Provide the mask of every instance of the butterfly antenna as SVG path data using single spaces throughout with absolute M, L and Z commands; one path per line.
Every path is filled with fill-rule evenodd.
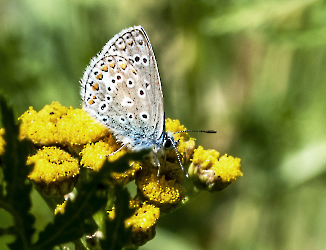
M 216 130 L 183 130 L 185 131 L 180 131 L 172 133 L 172 134 L 176 134 L 186 132 L 195 132 L 212 133 L 216 133 Z M 175 143 L 172 143 L 172 145 L 174 148 L 177 154 L 178 161 L 183 171 L 188 178 L 189 176 L 189 174 L 185 170 L 183 166 L 180 158 L 180 154 L 175 145 Z
M 175 143 L 172 143 L 173 148 L 174 148 L 177 155 L 177 158 L 180 165 L 183 171 L 187 178 L 188 176 L 189 178 L 189 175 L 187 171 L 185 170 L 181 161 L 180 154 L 175 145 Z
M 211 133 L 217 133 L 217 131 L 215 130 L 186 130 L 182 131 L 175 132 L 171 133 L 174 134 L 186 132 L 196 132 Z

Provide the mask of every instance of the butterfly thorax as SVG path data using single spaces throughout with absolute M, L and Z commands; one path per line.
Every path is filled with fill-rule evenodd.
M 129 149 L 133 151 L 139 151 L 148 149 L 152 149 L 156 152 L 161 150 L 164 146 L 164 141 L 166 137 L 166 133 L 164 131 L 161 136 L 158 137 L 153 134 L 150 136 L 142 134 L 136 133 L 130 138 L 123 137 L 121 142 Z M 119 136 L 116 137 L 119 138 Z

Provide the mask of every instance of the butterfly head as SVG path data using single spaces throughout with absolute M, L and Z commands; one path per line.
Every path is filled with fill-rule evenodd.
M 159 155 L 161 155 L 165 158 L 163 159 L 166 160 L 166 152 L 170 150 L 174 150 L 176 154 L 178 163 L 185 174 L 188 178 L 188 174 L 186 170 L 185 170 L 181 161 L 180 153 L 177 148 L 179 143 L 179 140 L 176 141 L 174 138 L 173 134 L 170 132 L 166 132 L 164 131 L 160 140 L 159 141 L 160 144 L 157 151 L 154 148 L 154 152 L 156 151 L 156 157 L 158 161 Z M 157 165 L 159 169 L 158 170 L 158 176 L 160 171 L 161 166 L 159 162 L 159 160 Z

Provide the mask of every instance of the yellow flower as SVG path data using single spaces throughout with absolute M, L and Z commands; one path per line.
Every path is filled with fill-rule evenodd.
M 58 102 L 54 102 L 50 105 L 46 105 L 40 112 L 36 112 L 31 106 L 19 119 L 22 121 L 20 128 L 20 139 L 26 138 L 30 139 L 33 143 L 45 145 L 60 143 L 61 141 L 59 138 L 57 123 L 57 121 L 67 114 L 68 108 L 61 106 Z
M 34 168 L 28 177 L 33 180 L 36 186 L 44 194 L 48 196 L 61 196 L 71 192 L 77 180 L 77 177 L 79 173 L 79 169 L 78 160 L 70 156 L 70 154 L 56 147 L 44 147 L 35 154 L 35 155 L 28 157 L 27 164 L 35 163 Z
M 181 125 L 179 120 L 173 120 L 169 118 L 168 117 L 165 121 L 166 131 L 172 133 L 174 138 L 174 141 L 178 142 L 177 148 L 181 158 L 184 159 L 184 164 L 186 164 L 190 159 L 194 151 L 195 147 L 195 138 L 190 137 L 188 133 L 184 132 L 180 133 L 174 133 L 176 132 L 188 130 L 182 125 Z M 167 152 L 168 157 L 172 157 L 171 156 L 176 158 L 176 155 L 175 150 L 171 150 Z
M 113 173 L 113 176 L 116 180 L 118 182 L 122 185 L 126 185 L 127 184 L 135 179 L 136 172 L 141 169 L 142 169 L 141 163 L 139 162 L 134 162 L 130 164 L 130 169 L 123 173 Z
M 132 233 L 131 242 L 133 245 L 140 246 L 146 243 L 150 240 L 154 238 L 155 234 L 155 231 L 156 223 L 160 215 L 160 210 L 159 208 L 145 202 L 140 208 L 138 208 L 133 216 L 125 221 L 125 226 L 127 227 L 131 226 L 132 228 Z
M 4 140 L 3 136 L 5 132 L 4 128 L 0 128 L 0 155 L 1 155 L 3 154 L 5 149 L 4 148 L 5 144 L 5 140 Z
M 57 144 L 66 145 L 80 145 L 92 142 L 98 140 L 103 137 L 109 135 L 108 129 L 94 119 L 83 110 L 81 109 L 75 109 L 62 106 L 57 102 L 54 102 L 50 105 L 46 105 L 41 111 L 37 112 L 31 107 L 19 118 L 22 122 L 20 129 L 20 139 L 27 138 L 36 144 L 45 145 L 52 145 Z
M 109 161 L 114 161 L 125 154 L 128 151 L 124 148 L 120 151 L 115 152 L 120 149 L 121 144 L 117 143 L 114 137 L 110 136 L 98 142 L 87 144 L 84 148 L 80 153 L 82 157 L 81 162 L 82 165 L 91 169 L 95 171 L 99 170 L 105 161 L 108 155 L 114 152 L 116 153 L 108 157 Z M 183 182 L 179 180 L 183 178 L 183 174 L 178 171 L 181 168 L 179 164 L 175 150 L 172 148 L 166 152 L 167 154 L 166 158 L 161 158 L 162 165 L 160 170 L 162 175 L 168 175 L 171 179 L 178 178 L 180 183 Z M 186 153 L 188 161 L 190 156 L 191 156 L 195 146 L 194 138 L 189 138 L 189 135 L 186 133 L 179 133 L 174 136 L 178 143 L 178 150 L 180 154 Z M 136 162 L 138 163 L 131 163 L 130 169 L 124 173 L 120 174 L 116 173 L 114 175 L 117 181 L 124 185 L 131 181 L 135 179 L 135 174 L 141 167 L 142 163 Z M 166 122 L 168 131 L 172 133 L 185 130 L 187 129 L 177 120 L 166 119 Z M 154 168 L 153 172 L 157 173 L 158 169 L 153 166 Z M 168 168 L 165 166 L 169 166 Z
M 192 163 L 188 171 L 194 182 L 198 187 L 205 189 L 209 191 L 219 191 L 225 188 L 239 177 L 243 175 L 241 169 L 240 159 L 225 155 L 220 158 L 220 153 L 214 150 L 204 150 L 202 146 L 199 146 L 195 151 L 193 156 Z
M 73 192 L 71 192 L 65 195 L 64 196 L 64 202 L 60 203 L 62 204 L 57 204 L 55 210 L 54 209 L 54 214 L 57 215 L 59 213 L 64 214 L 65 212 L 65 208 L 68 200 L 74 200 L 75 198 L 75 193 Z
M 123 173 L 112 173 L 114 179 L 121 185 L 125 185 L 134 180 L 137 187 L 137 198 L 130 201 L 130 207 L 136 208 L 136 212 L 124 222 L 126 227 L 131 227 L 132 235 L 128 246 L 133 247 L 143 245 L 154 237 L 156 223 L 161 213 L 168 213 L 175 209 L 185 198 L 186 189 L 182 186 L 185 176 L 180 165 L 179 158 L 183 166 L 191 162 L 188 172 L 196 187 L 210 191 L 218 191 L 223 189 L 242 175 L 240 164 L 240 159 L 225 155 L 221 157 L 218 151 L 212 150 L 205 150 L 200 146 L 195 150 L 195 140 L 186 132 L 177 133 L 188 130 L 179 121 L 166 118 L 165 123 L 166 132 L 173 136 L 177 151 L 172 147 L 156 154 L 152 152 L 138 162 L 130 162 L 130 168 Z M 124 156 L 128 151 L 126 147 L 121 149 L 121 145 L 110 132 L 109 128 L 105 127 L 83 110 L 63 107 L 56 101 L 37 112 L 31 107 L 21 117 L 20 138 L 26 138 L 33 142 L 36 148 L 44 147 L 35 154 L 27 159 L 28 164 L 34 163 L 34 168 L 29 177 L 34 183 L 36 188 L 45 195 L 55 197 L 62 196 L 72 191 L 79 175 L 79 167 L 83 166 L 97 172 L 106 160 L 115 161 L 119 158 Z M 89 246 L 97 246 L 102 233 L 97 233 L 88 237 L 86 241 Z M 2 138 L 4 131 L 0 129 L 0 155 L 3 151 L 4 142 Z M 55 213 L 64 213 L 65 202 L 56 208 Z M 109 218 L 114 218 L 114 208 L 109 214 Z M 79 161 L 71 156 L 79 157 Z M 161 167 L 157 167 L 157 160 Z
M 133 215 L 125 221 L 125 227 L 131 227 L 132 232 L 131 239 L 129 245 L 132 246 L 140 246 L 144 244 L 150 240 L 154 238 L 155 234 L 156 223 L 160 215 L 160 209 L 153 205 L 146 202 L 139 204 L 139 201 L 132 200 L 130 203 L 130 207 L 138 208 Z M 114 207 L 111 211 L 108 211 L 109 217 L 110 219 L 114 219 L 115 213 Z
M 120 150 L 121 146 L 110 132 L 109 128 L 105 127 L 83 110 L 64 107 L 54 101 L 51 105 L 47 105 L 37 113 L 32 107 L 21 116 L 20 137 L 27 138 L 33 142 L 38 149 L 40 145 L 50 146 L 57 145 L 63 148 L 73 155 L 80 156 L 80 165 L 96 171 L 101 168 L 105 160 L 114 161 L 127 153 L 126 147 Z M 185 197 L 185 190 L 182 185 L 184 176 L 174 147 L 166 150 L 164 154 L 158 154 L 154 156 L 154 152 L 152 152 L 140 162 L 130 162 L 130 168 L 124 173 L 114 173 L 113 175 L 116 181 L 123 185 L 125 185 L 134 179 L 138 189 L 138 195 L 143 201 L 160 208 L 161 212 L 168 212 L 175 208 Z M 205 150 L 201 147 L 195 150 L 195 139 L 189 136 L 187 132 L 177 133 L 187 130 L 179 121 L 166 118 L 165 123 L 166 131 L 173 136 L 183 167 L 189 162 L 192 162 L 188 171 L 196 186 L 211 191 L 221 190 L 237 179 L 241 174 L 240 159 L 225 155 L 221 157 L 216 150 Z M 35 162 L 35 169 L 29 176 L 38 186 L 43 185 L 45 194 L 54 195 L 64 194 L 74 186 L 78 172 L 78 161 L 66 152 L 54 147 L 45 147 L 35 155 L 29 158 L 28 163 Z M 0 154 L 3 149 L 3 143 L 0 136 Z M 160 161 L 160 169 L 152 163 Z M 71 178 L 75 181 L 65 181 Z
M 172 170 L 167 174 L 166 169 L 164 170 L 166 174 L 160 174 L 159 178 L 157 175 L 157 168 L 149 165 L 151 164 L 147 161 L 143 163 L 142 172 L 136 176 L 136 184 L 140 193 L 140 196 L 151 204 L 153 204 L 161 209 L 161 211 L 167 212 L 175 208 L 178 203 L 184 199 L 185 193 L 185 188 L 182 186 L 183 178 L 179 176 L 184 176 L 178 163 L 172 163 L 166 162 L 165 168 Z
M 80 162 L 83 166 L 91 169 L 95 171 L 99 171 L 106 159 L 112 162 L 123 156 L 127 152 L 125 148 L 124 148 L 119 151 L 108 157 L 106 156 L 120 149 L 121 145 L 117 143 L 113 136 L 109 136 L 103 140 L 95 143 L 87 144 L 84 148 L 80 153 L 82 157 Z M 131 181 L 135 179 L 135 174 L 141 167 L 140 162 L 130 162 L 131 167 L 126 172 L 122 173 L 114 173 L 113 176 L 120 184 L 125 185 Z
M 64 214 L 65 210 L 66 203 L 66 199 L 62 204 L 57 204 L 57 205 L 54 212 L 55 214 L 55 215 L 59 213 Z
M 108 128 L 98 122 L 82 109 L 74 109 L 70 108 L 67 113 L 67 115 L 63 116 L 62 119 L 58 121 L 57 125 L 59 130 L 59 134 L 61 139 L 64 143 L 75 145 L 81 145 L 99 140 L 99 139 L 109 135 L 109 131 Z
M 81 165 L 82 165 L 95 171 L 98 171 L 102 166 L 106 159 L 108 155 L 118 150 L 121 146 L 118 144 L 113 136 L 109 136 L 103 140 L 85 145 L 84 149 L 79 153 L 82 157 L 81 161 Z M 109 157 L 109 161 L 115 161 L 126 153 L 126 151 L 123 147 L 123 149 Z

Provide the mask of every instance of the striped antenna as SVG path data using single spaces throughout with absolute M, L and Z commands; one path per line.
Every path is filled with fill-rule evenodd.
M 177 155 L 177 157 L 179 164 L 181 167 L 183 171 L 187 178 L 188 176 L 189 178 L 189 175 L 186 170 L 185 170 L 181 161 L 180 154 L 176 146 L 177 141 L 176 143 L 172 138 L 169 138 L 170 140 L 172 139 L 172 145 Z M 176 134 L 186 132 L 195 132 L 212 133 L 216 133 L 216 130 L 185 130 L 183 131 L 174 132 L 171 134 Z
M 181 133 L 186 132 L 196 132 L 211 133 L 216 133 L 216 130 L 183 130 L 185 131 L 180 131 L 172 133 L 173 134 Z

